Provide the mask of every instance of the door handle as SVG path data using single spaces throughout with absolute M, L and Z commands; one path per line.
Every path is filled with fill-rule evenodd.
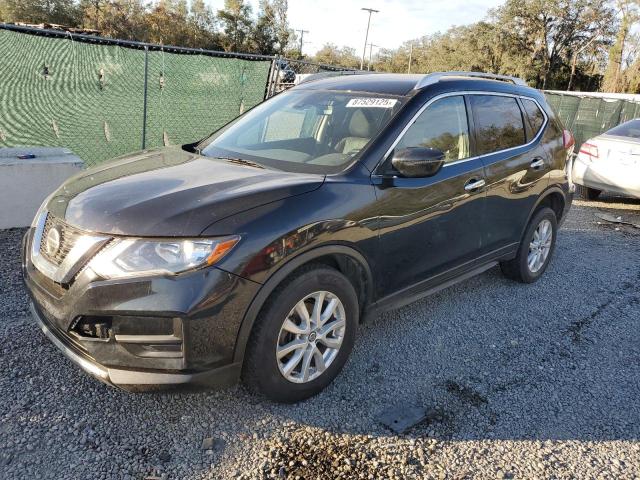
M 476 180 L 478 179 L 471 179 L 466 183 L 464 187 L 467 192 L 473 192 L 478 190 L 486 185 L 486 183 L 484 179 Z
M 543 159 L 541 158 L 535 158 L 530 165 L 531 168 L 535 170 L 538 170 L 544 167 L 545 163 Z

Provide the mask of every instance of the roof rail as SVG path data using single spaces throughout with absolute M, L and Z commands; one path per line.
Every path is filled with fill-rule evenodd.
M 527 86 L 525 81 L 517 77 L 489 73 L 475 72 L 451 71 L 453 72 L 437 72 L 425 75 L 422 79 L 419 80 L 414 88 L 416 90 L 437 83 L 442 79 L 446 77 L 469 77 L 480 78 L 510 82 L 516 85 Z

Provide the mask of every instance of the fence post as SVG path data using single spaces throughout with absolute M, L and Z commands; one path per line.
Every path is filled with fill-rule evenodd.
M 267 82 L 265 98 L 264 99 L 266 100 L 272 96 L 272 90 L 274 81 L 274 77 L 276 65 L 276 57 L 275 55 L 272 59 L 271 64 L 269 71 Z
M 148 74 L 148 48 L 146 45 L 144 48 L 145 53 L 144 56 L 144 80 L 143 103 L 143 114 L 142 137 L 142 150 L 146 149 L 146 135 L 147 113 L 147 96 Z
M 274 75 L 272 96 L 273 96 L 278 93 L 277 90 L 278 83 L 279 79 L 280 66 L 281 58 L 283 57 L 277 56 L 275 60 L 275 71 Z

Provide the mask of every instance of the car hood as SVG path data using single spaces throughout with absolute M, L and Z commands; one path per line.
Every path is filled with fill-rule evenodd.
M 141 236 L 198 236 L 206 227 L 223 218 L 252 208 L 317 189 L 324 181 L 324 175 L 290 173 L 266 168 L 247 162 L 206 157 L 185 151 L 178 147 L 171 147 L 129 155 L 84 171 L 66 181 L 48 200 L 47 209 L 51 214 L 83 230 L 120 235 Z

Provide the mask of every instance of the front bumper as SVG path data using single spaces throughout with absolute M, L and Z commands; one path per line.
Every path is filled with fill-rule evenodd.
M 241 364 L 237 363 L 206 371 L 190 373 L 181 372 L 171 373 L 156 371 L 135 370 L 112 368 L 101 365 L 77 349 L 62 336 L 57 333 L 55 327 L 49 325 L 45 317 L 39 313 L 36 306 L 31 302 L 30 309 L 33 317 L 39 327 L 48 339 L 69 359 L 93 377 L 107 384 L 119 387 L 125 390 L 137 391 L 149 388 L 159 388 L 171 386 L 188 385 L 213 386 L 220 388 L 236 383 L 240 375 Z
M 260 285 L 218 269 L 211 268 L 173 277 L 154 277 L 108 281 L 96 278 L 90 270 L 79 273 L 71 285 L 58 285 L 37 270 L 30 259 L 32 230 L 26 234 L 23 249 L 23 277 L 32 301 L 32 313 L 41 330 L 64 354 L 88 373 L 106 383 L 129 390 L 150 389 L 184 384 L 223 387 L 239 380 L 241 364 L 233 358 L 239 329 L 245 312 Z M 105 322 L 107 333 L 92 336 L 78 326 L 93 322 Z

